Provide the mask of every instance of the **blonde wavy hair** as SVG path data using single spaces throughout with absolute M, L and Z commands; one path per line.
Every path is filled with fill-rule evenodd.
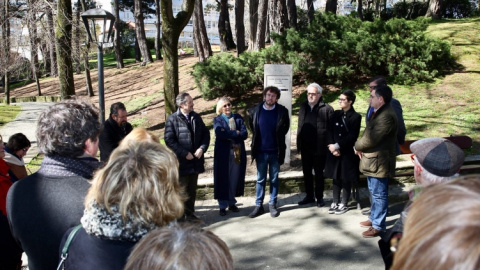
M 137 244 L 130 255 L 124 270 L 141 270 L 145 269 L 156 270 L 183 270 L 187 269 L 206 270 L 215 270 L 219 269 L 226 270 L 233 270 L 233 260 L 227 245 L 217 236 L 213 233 L 196 226 L 189 225 L 185 226 L 176 225 L 171 227 L 166 227 L 151 231 Z
M 135 128 L 121 141 L 120 145 L 125 144 L 131 143 L 133 141 L 145 141 L 154 143 L 158 143 L 160 142 L 159 137 L 154 134 L 153 133 L 148 131 L 144 128 Z
M 419 197 L 412 205 L 405 223 L 404 233 L 399 245 L 399 250 L 395 253 L 392 269 L 444 269 L 469 270 L 480 269 L 480 175 L 462 176 L 454 180 L 426 187 Z
M 184 209 L 182 190 L 178 178 L 178 162 L 176 156 L 168 149 L 157 142 L 147 140 L 133 140 L 126 138 L 112 153 L 107 164 L 95 173 L 92 181 L 92 185 L 87 194 L 84 205 L 88 209 L 95 202 L 109 212 L 113 214 L 112 206 L 117 206 L 119 212 L 125 221 L 129 219 L 134 223 L 154 224 L 158 226 L 163 226 L 182 216 Z
M 222 114 L 222 110 L 224 105 L 228 103 L 231 103 L 231 100 L 227 97 L 223 97 L 221 98 L 217 101 L 216 110 L 217 115 L 218 115 Z

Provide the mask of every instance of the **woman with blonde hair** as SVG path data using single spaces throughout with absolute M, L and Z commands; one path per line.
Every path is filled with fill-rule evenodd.
M 480 175 L 463 176 L 455 180 L 426 187 L 412 205 L 407 217 L 402 239 L 399 244 L 399 249 L 394 255 L 392 269 L 446 269 L 469 270 L 480 269 Z
M 151 232 L 139 242 L 132 252 L 124 269 L 125 270 L 142 270 L 146 269 L 153 270 L 183 270 L 187 269 L 206 270 L 214 270 L 218 269 L 227 270 L 233 270 L 233 260 L 227 245 L 217 236 L 214 233 L 192 225 L 183 227 L 179 226 L 165 227 Z
M 182 216 L 184 199 L 181 194 L 180 185 L 178 179 L 178 162 L 173 153 L 165 147 L 148 139 L 142 141 L 130 140 L 127 136 L 117 149 L 113 151 L 107 164 L 95 174 L 92 184 L 85 199 L 85 210 L 81 222 L 82 228 L 77 232 L 70 245 L 68 258 L 65 262 L 65 269 L 122 269 L 133 246 L 146 234 L 154 229 L 165 226 Z M 65 233 L 61 246 L 62 249 L 65 242 L 72 229 Z M 132 132 L 132 137 L 137 133 Z
M 236 196 L 242 196 L 244 192 L 246 165 L 246 154 L 244 141 L 248 137 L 248 133 L 242 117 L 238 114 L 232 113 L 232 104 L 228 97 L 221 97 L 217 103 L 216 111 L 218 116 L 213 119 L 213 126 L 215 133 L 214 164 L 214 198 L 218 200 L 220 210 L 219 214 L 225 217 L 227 208 L 234 213 L 240 211 L 236 205 Z

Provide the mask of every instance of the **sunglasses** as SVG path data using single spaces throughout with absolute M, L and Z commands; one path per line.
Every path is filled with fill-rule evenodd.
M 226 103 L 228 104 L 223 105 L 224 108 L 231 107 L 231 103 Z

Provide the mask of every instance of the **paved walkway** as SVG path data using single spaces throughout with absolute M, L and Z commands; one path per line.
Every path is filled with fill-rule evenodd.
M 30 141 L 32 145 L 27 154 L 24 158 L 25 163 L 29 163 L 38 153 L 36 134 L 37 121 L 39 116 L 42 111 L 52 105 L 54 103 L 46 102 L 24 102 L 22 103 L 14 103 L 11 105 L 16 105 L 22 107 L 22 111 L 18 114 L 14 121 L 8 123 L 0 128 L 0 135 L 2 135 L 4 142 L 7 142 L 10 136 L 16 133 L 23 133 Z

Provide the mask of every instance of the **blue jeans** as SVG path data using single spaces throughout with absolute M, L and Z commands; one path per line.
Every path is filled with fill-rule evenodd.
M 267 172 L 268 167 L 270 182 L 270 199 L 269 204 L 273 205 L 277 203 L 277 198 L 279 186 L 278 173 L 279 175 L 280 165 L 278 161 L 278 154 L 259 153 L 256 158 L 257 173 L 256 192 L 256 206 L 262 205 L 265 196 L 265 192 Z
M 385 230 L 386 226 L 385 222 L 388 209 L 388 178 L 379 178 L 367 176 L 368 186 L 371 196 L 372 200 L 371 213 L 369 218 L 372 222 L 372 227 L 378 230 Z

